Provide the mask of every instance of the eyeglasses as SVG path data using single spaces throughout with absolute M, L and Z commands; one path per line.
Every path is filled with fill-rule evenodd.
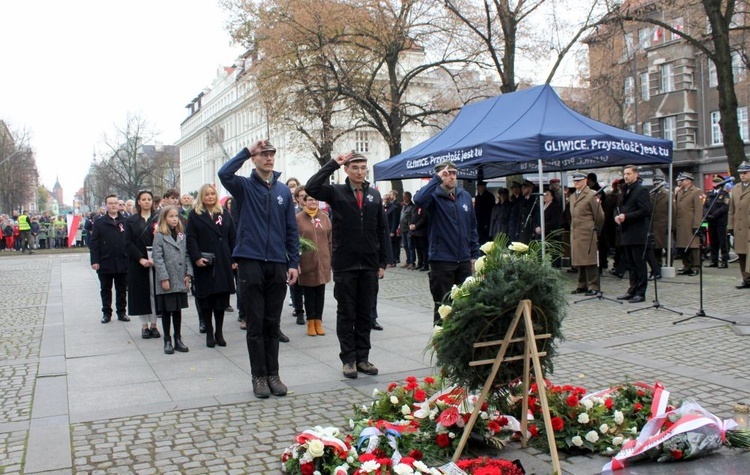
M 367 171 L 367 167 L 363 166 L 350 166 L 349 169 L 355 172 L 365 172 Z

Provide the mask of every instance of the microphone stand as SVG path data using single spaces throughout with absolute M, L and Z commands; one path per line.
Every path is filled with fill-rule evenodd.
M 524 233 L 529 223 L 529 220 L 534 213 L 534 209 L 535 209 L 539 199 L 540 195 L 539 193 L 532 193 L 533 196 L 534 194 L 534 202 L 531 209 L 528 214 L 526 218 L 523 226 L 521 232 Z M 530 231 L 529 233 L 529 240 L 531 240 L 531 236 L 532 234 Z
M 735 325 L 737 321 L 733 321 L 717 317 L 707 315 L 704 310 L 703 305 L 703 268 L 704 270 L 702 255 L 703 249 L 699 249 L 699 295 L 700 307 L 697 313 L 693 316 L 673 322 L 673 324 L 681 323 L 699 317 L 709 318 L 731 324 Z M 706 217 L 710 213 L 719 197 L 721 193 L 716 193 L 708 208 L 702 216 L 701 222 L 705 221 Z M 683 252 L 689 252 L 692 243 L 701 231 L 701 227 L 698 227 L 694 233 L 690 241 Z M 704 245 L 701 239 L 700 244 L 701 248 Z
M 653 229 L 654 218 L 656 206 L 661 194 L 657 192 L 654 200 L 651 206 L 651 212 L 649 221 L 649 225 L 647 233 L 647 243 L 641 258 L 645 261 L 647 252 L 654 253 L 655 239 Z M 653 281 L 654 285 L 654 298 L 653 303 L 651 306 L 634 309 L 627 312 L 628 314 L 653 308 L 658 309 L 656 310 L 662 309 L 679 315 L 683 315 L 683 313 L 669 308 L 660 304 L 658 297 L 658 279 L 655 277 Z
M 601 283 L 600 285 L 600 290 L 593 296 L 578 300 L 573 302 L 575 304 L 586 301 L 594 299 L 603 300 L 607 300 L 612 302 L 617 303 L 622 305 L 624 302 L 609 298 L 605 297 L 601 289 Z M 594 218 L 594 225 L 590 239 L 588 250 L 588 254 L 591 254 L 594 238 L 596 236 L 598 236 L 598 230 L 596 224 L 600 210 L 602 207 L 601 205 L 597 207 L 596 212 Z M 597 261 L 597 276 L 599 271 L 598 267 L 599 261 L 599 255 L 598 248 L 596 253 Z M 604 187 L 600 191 L 595 194 L 595 196 L 603 193 Z M 598 278 L 601 280 L 601 277 Z

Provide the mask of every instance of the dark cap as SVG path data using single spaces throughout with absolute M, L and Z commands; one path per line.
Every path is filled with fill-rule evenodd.
M 665 179 L 663 175 L 655 175 L 652 180 L 655 183 L 661 183 L 665 181 Z
M 521 186 L 521 184 L 520 183 L 516 181 L 513 181 L 509 183 L 509 188 L 513 188 L 515 187 L 520 188 Z
M 737 172 L 750 172 L 750 162 L 747 161 L 743 161 L 739 166 L 737 170 L 739 171 Z
M 555 183 L 559 183 L 562 181 L 558 178 L 553 178 L 549 180 L 550 185 L 551 184 Z
M 590 172 L 589 174 L 588 172 L 587 178 L 593 180 L 594 182 L 598 182 L 598 179 L 596 173 L 592 172 Z
M 353 155 L 344 162 L 344 166 L 354 162 L 365 161 L 367 161 L 367 158 L 363 155 L 355 152 Z
M 485 181 L 478 181 L 477 186 L 487 186 L 487 182 Z
M 712 183 L 721 183 L 724 181 L 724 177 L 718 175 L 714 177 L 712 181 L 714 182 Z
M 527 186 L 534 187 L 535 185 L 534 183 L 530 181 L 525 179 L 522 183 L 521 186 Z
M 687 172 L 682 172 L 678 175 L 677 180 L 678 181 L 680 181 L 686 179 L 693 181 L 694 179 L 693 175 L 691 173 Z
M 575 181 L 585 180 L 587 177 L 584 173 L 577 171 L 572 174 L 572 180 Z
M 457 170 L 457 167 L 454 162 L 450 161 L 449 159 L 438 164 L 434 167 L 435 172 L 439 172 L 443 170 L 444 169 L 449 167 Z
M 264 146 L 262 147 L 261 152 L 276 152 L 276 149 L 269 140 L 265 140 Z

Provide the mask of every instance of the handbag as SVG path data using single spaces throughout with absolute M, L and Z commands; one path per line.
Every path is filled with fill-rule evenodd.
M 201 257 L 207 261 L 207 265 L 213 265 L 215 257 L 215 253 L 205 252 L 201 252 Z

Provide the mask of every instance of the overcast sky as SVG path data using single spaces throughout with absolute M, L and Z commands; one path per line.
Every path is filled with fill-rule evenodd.
M 51 189 L 58 174 L 65 196 L 65 203 L 70 204 L 74 193 L 81 187 L 95 148 L 102 149 L 102 134 L 113 135 L 115 126 L 124 124 L 128 113 L 141 115 L 161 133 L 158 139 L 165 144 L 173 144 L 179 137 L 179 124 L 188 116 L 184 106 L 213 81 L 220 66 L 229 66 L 243 50 L 231 46 L 229 36 L 224 29 L 225 13 L 217 6 L 217 0 L 91 0 L 0 0 L 0 117 L 13 129 L 27 129 L 31 134 L 31 145 L 35 152 L 41 183 Z

